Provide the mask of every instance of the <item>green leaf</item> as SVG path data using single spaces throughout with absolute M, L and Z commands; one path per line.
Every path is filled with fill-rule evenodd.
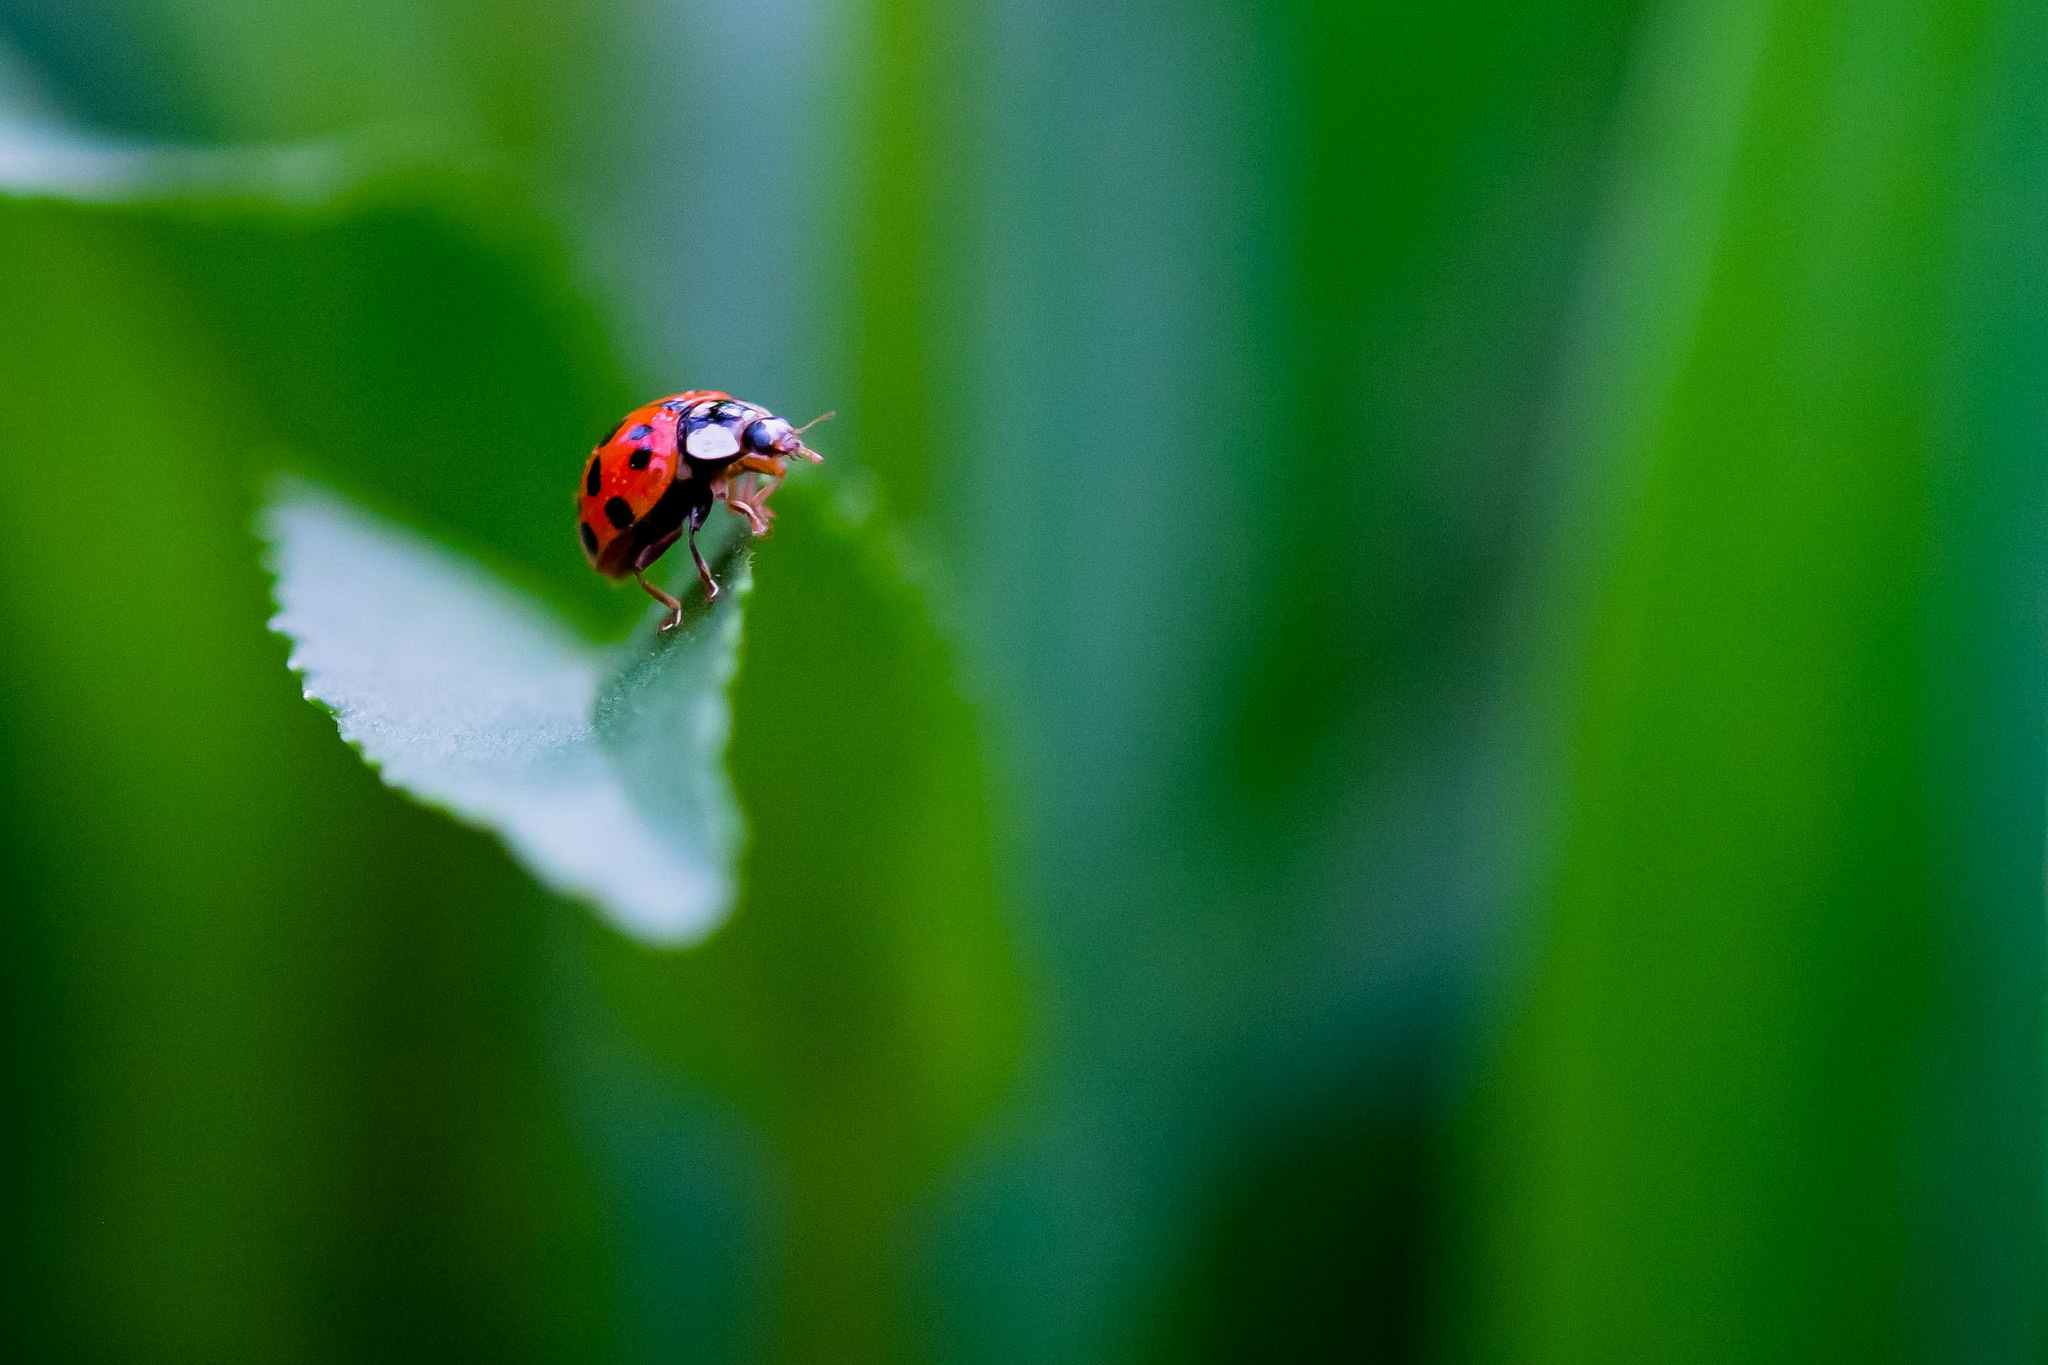
M 341 733 L 387 784 L 492 834 L 546 886 L 593 903 L 622 929 L 649 943 L 678 946 L 696 942 L 722 922 L 734 898 L 733 866 L 744 830 L 723 761 L 731 722 L 726 689 L 736 668 L 743 597 L 752 582 L 743 542 L 737 539 L 717 557 L 727 596 L 668 637 L 647 630 L 622 649 L 588 646 L 550 609 L 469 560 L 307 481 L 281 479 L 261 517 L 280 608 L 270 625 L 294 643 L 289 665 L 303 676 L 306 696 L 333 711 Z

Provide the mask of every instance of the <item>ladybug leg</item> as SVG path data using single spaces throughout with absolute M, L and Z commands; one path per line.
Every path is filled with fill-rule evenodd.
M 770 530 L 769 520 L 761 504 L 762 494 L 755 491 L 753 486 L 758 476 L 751 472 L 744 472 L 727 487 L 725 500 L 729 508 L 747 518 L 750 524 L 752 534 L 758 537 L 767 535 Z
M 735 467 L 757 477 L 758 481 L 772 488 L 780 484 L 787 471 L 787 460 L 781 457 L 768 457 L 756 455 L 746 455 L 735 461 Z
M 700 518 L 699 514 L 693 512 L 687 521 L 687 539 L 690 552 L 704 590 L 707 602 L 714 601 L 721 591 L 694 541 Z M 680 622 L 680 609 L 678 605 L 676 621 Z
M 763 519 L 765 525 L 773 520 L 773 511 L 767 507 L 767 499 L 782 486 L 780 477 L 772 477 L 763 480 L 763 486 L 751 495 L 751 503 Z
M 738 468 L 779 478 L 785 474 L 787 469 L 787 460 L 780 457 L 768 457 L 750 454 L 742 456 L 734 462 Z
M 635 571 L 634 576 L 644 590 L 655 599 L 671 610 L 671 616 L 657 628 L 664 633 L 679 625 L 682 617 L 682 602 L 646 580 L 639 571 Z
M 769 468 L 752 472 L 751 477 L 758 485 L 757 489 L 748 494 L 749 501 L 765 522 L 772 521 L 773 514 L 767 505 L 768 498 L 781 487 L 786 471 L 786 462 L 779 459 L 771 462 Z

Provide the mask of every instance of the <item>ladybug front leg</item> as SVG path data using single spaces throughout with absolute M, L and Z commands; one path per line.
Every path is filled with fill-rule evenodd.
M 763 481 L 763 486 L 750 495 L 752 505 L 766 521 L 772 523 L 774 513 L 767 505 L 767 499 L 780 488 L 782 482 L 781 478 L 770 478 Z
M 787 471 L 787 460 L 780 457 L 748 455 L 735 462 L 737 468 L 744 471 L 750 489 L 744 495 L 745 513 L 753 524 L 755 536 L 768 535 L 773 515 L 766 506 L 767 499 L 779 488 Z
M 733 463 L 736 468 L 771 476 L 778 481 L 787 473 L 787 460 L 783 458 L 748 454 L 740 457 Z
M 729 509 L 748 518 L 752 535 L 759 537 L 767 535 L 770 530 L 769 518 L 760 504 L 763 495 L 752 491 L 752 483 L 758 476 L 747 471 L 728 481 L 723 492 L 723 497 Z

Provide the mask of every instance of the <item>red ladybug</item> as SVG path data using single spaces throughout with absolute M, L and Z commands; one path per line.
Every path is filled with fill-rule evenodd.
M 693 540 L 715 500 L 747 519 L 754 536 L 768 535 L 772 516 L 766 501 L 783 480 L 789 458 L 823 459 L 802 443 L 801 432 L 832 413 L 800 428 L 758 406 L 717 391 L 689 391 L 636 408 L 592 453 L 579 488 L 579 538 L 594 569 L 614 579 L 630 576 L 672 612 L 660 629 L 669 630 L 681 622 L 682 603 L 646 580 L 642 574 L 681 536 L 685 536 L 708 601 L 720 591 Z

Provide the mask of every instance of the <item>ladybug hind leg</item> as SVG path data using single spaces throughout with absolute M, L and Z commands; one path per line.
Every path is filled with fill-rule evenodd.
M 703 511 L 693 510 L 686 521 L 688 547 L 705 593 L 706 602 L 715 601 L 720 591 L 709 567 L 699 551 L 695 541 L 695 535 L 702 519 Z M 680 620 L 680 608 L 678 608 L 677 622 Z
M 668 608 L 671 614 L 657 629 L 663 632 L 673 629 L 681 623 L 683 605 L 681 601 L 646 580 L 640 571 L 636 570 L 634 574 L 635 579 L 648 594 Z M 693 555 L 696 550 L 692 542 Z M 700 569 L 703 563 L 699 560 Z

